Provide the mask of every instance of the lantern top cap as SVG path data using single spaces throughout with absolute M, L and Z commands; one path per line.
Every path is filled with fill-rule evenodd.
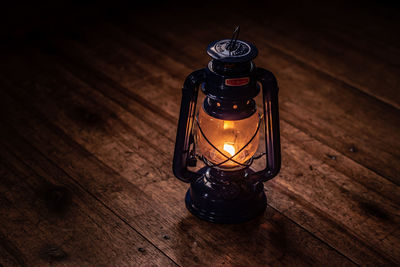
M 233 44 L 231 39 L 224 39 L 222 40 L 214 41 L 208 45 L 207 50 L 208 55 L 212 58 L 219 61 L 226 63 L 241 63 L 248 62 L 254 59 L 258 55 L 258 51 L 256 47 L 251 43 L 240 40 L 235 40 Z

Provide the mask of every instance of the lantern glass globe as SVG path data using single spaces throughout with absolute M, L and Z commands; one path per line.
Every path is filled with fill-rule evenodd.
M 251 159 L 258 149 L 259 141 L 258 133 L 246 147 L 246 144 L 252 139 L 258 128 L 259 118 L 259 114 L 256 112 L 249 117 L 238 120 L 224 120 L 213 117 L 206 113 L 203 107 L 199 108 L 198 123 L 203 133 L 198 128 L 197 133 L 197 145 L 203 157 L 213 164 L 217 165 L 224 161 L 227 161 L 217 167 L 224 170 L 237 170 L 246 167 L 239 164 L 238 163 L 244 164 Z M 225 160 L 233 156 L 232 160 Z M 214 145 L 219 151 L 215 150 Z

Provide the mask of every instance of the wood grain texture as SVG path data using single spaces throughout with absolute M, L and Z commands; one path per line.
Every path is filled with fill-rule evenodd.
M 121 44 L 118 45 L 119 49 L 118 51 L 109 47 L 110 48 L 104 48 L 101 53 L 102 53 L 103 57 L 102 58 L 106 57 L 105 56 L 104 51 L 111 50 L 115 53 L 112 54 L 113 60 L 122 63 L 125 57 L 125 60 L 129 60 L 130 56 L 132 56 L 132 54 L 124 53 L 120 56 L 118 58 L 118 53 L 122 48 L 121 49 Z M 112 66 L 107 68 L 107 65 L 101 64 L 98 69 L 106 69 L 108 74 L 112 73 L 116 73 L 114 77 L 117 81 L 120 76 L 118 76 L 119 70 L 119 68 L 113 70 Z M 129 80 L 134 79 L 138 79 L 138 77 L 134 77 L 134 73 L 129 73 L 129 75 L 124 75 L 121 77 L 129 79 L 128 80 L 125 88 L 129 88 Z M 388 189 L 393 192 L 398 192 L 398 188 L 393 188 L 393 185 L 390 183 L 386 183 L 387 185 L 387 189 Z M 168 74 L 165 73 L 163 74 L 162 70 L 158 70 L 156 74 L 166 75 L 163 77 L 166 81 L 168 78 Z M 163 58 L 160 54 L 158 58 L 158 63 L 162 65 L 164 63 L 160 62 Z M 160 100 L 164 102 L 166 98 L 169 100 L 168 95 L 163 95 L 162 100 Z M 92 62 L 96 62 L 96 56 L 95 56 L 89 60 Z M 167 59 L 169 65 L 173 64 L 173 61 L 171 59 Z M 328 154 L 322 155 L 328 159 L 330 157 L 326 156 L 333 151 L 330 151 L 326 153 Z M 396 218 L 397 214 L 396 209 L 392 210 L 392 211 Z M 176 112 L 177 109 L 178 111 L 178 107 L 177 106 L 174 110 L 170 112 Z M 147 51 L 142 47 L 141 47 L 140 51 Z M 173 65 L 177 68 L 182 67 L 178 65 L 177 65 Z M 389 232 L 393 230 L 393 228 L 391 227 L 390 229 L 389 227 Z M 359 199 L 355 201 L 361 201 L 363 200 L 359 198 Z M 160 101 L 159 106 L 163 105 Z M 302 169 L 306 169 L 308 166 L 307 164 L 306 168 L 303 167 Z M 104 47 L 104 43 L 100 45 Z M 387 195 L 391 196 L 391 192 Z M 360 259 L 362 259 L 362 255 L 360 255 Z M 135 44 L 131 43 L 132 47 Z M 318 161 L 317 165 L 321 164 Z M 147 92 L 143 92 L 144 95 Z M 170 102 L 173 102 L 172 98 Z M 361 213 L 365 213 L 362 210 Z M 364 220 L 360 218 L 362 222 Z M 350 250 L 354 250 L 352 249 L 350 248 Z M 162 94 L 162 92 L 159 93 Z M 169 112 L 168 109 L 167 112 Z M 298 190 L 301 191 L 301 189 Z M 395 223 L 394 226 L 392 226 L 395 227 Z M 134 87 L 133 90 L 135 89 Z
M 202 222 L 198 225 L 199 221 L 188 215 L 181 200 L 187 186 L 177 181 L 170 175 L 170 165 L 160 165 L 155 161 L 150 161 L 144 166 L 132 159 L 131 154 L 137 153 L 135 147 L 143 144 L 136 140 L 124 140 L 125 145 L 121 143 L 122 138 L 113 134 L 104 134 L 113 131 L 118 135 L 124 132 L 120 122 L 107 115 L 107 122 L 101 119 L 102 125 L 97 125 L 92 129 L 80 129 L 76 122 L 76 118 L 71 119 L 59 113 L 67 111 L 69 107 L 74 108 L 72 103 L 91 107 L 86 98 L 79 99 L 69 90 L 62 90 L 63 95 L 58 95 L 60 91 L 54 90 L 51 98 L 45 103 L 43 98 L 39 98 L 35 107 L 39 109 L 46 107 L 53 121 L 63 130 L 102 161 L 107 161 L 111 167 L 121 173 L 121 177 L 108 171 L 104 179 L 108 186 L 113 185 L 114 190 L 110 189 L 97 191 L 96 186 L 105 186 L 101 184 L 93 185 L 102 178 L 83 177 L 79 174 L 82 170 L 65 166 L 67 172 L 73 171 L 75 176 L 82 177 L 82 183 L 91 190 L 96 190 L 92 193 L 113 208 L 136 229 L 150 240 L 155 243 L 175 261 L 182 265 L 219 263 L 234 264 L 254 264 L 258 265 L 271 264 L 304 264 L 326 262 L 328 258 L 337 264 L 352 264 L 348 260 L 272 209 L 267 214 L 263 219 L 249 223 L 245 232 L 239 235 L 241 226 L 215 226 L 211 229 L 203 227 L 208 223 Z M 47 145 L 42 141 L 35 139 L 35 144 L 49 156 L 64 168 L 63 162 L 68 162 L 77 157 L 70 152 L 67 160 L 63 159 L 51 144 Z M 129 165 L 148 170 L 153 167 L 160 175 L 157 179 L 141 178 L 139 174 L 131 168 L 129 173 L 125 167 Z M 35 96 L 39 97 L 44 91 L 49 98 L 49 92 L 53 86 L 42 82 L 36 88 Z M 99 118 L 106 118 L 104 107 L 96 112 Z M 163 149 L 168 149 L 173 143 L 159 137 L 164 143 Z M 127 182 L 133 186 L 137 187 L 140 193 L 133 193 L 131 188 L 126 185 Z M 285 227 L 288 226 L 284 233 L 277 233 L 276 227 Z M 93 144 L 94 139 L 101 140 L 102 147 Z M 95 163 L 82 162 L 86 169 Z M 19 97 L 23 96 L 16 87 L 14 91 Z M 313 252 L 314 245 L 320 248 L 317 254 Z M 256 258 L 251 257 L 252 253 L 261 254 Z M 63 151 L 65 144 L 61 148 L 58 140 L 57 147 Z M 243 254 L 235 255 L 240 247 Z M 19 98 L 24 104 L 31 105 L 22 98 Z M 275 242 L 282 242 L 281 237 L 285 240 L 281 245 Z M 194 256 L 189 256 L 193 251 L 197 251 Z M 46 131 L 46 136 L 50 138 L 51 134 Z M 181 247 L 182 243 L 192 245 Z M 213 250 L 209 250 L 209 246 L 214 246 Z M 197 255 L 209 255 L 204 258 Z M 269 236 L 276 234 L 275 239 Z M 248 245 L 244 246 L 240 242 L 244 242 Z M 161 227 L 157 222 L 163 222 Z M 165 234 L 171 238 L 165 239 Z M 30 123 L 33 127 L 36 123 Z M 44 129 L 40 128 L 41 133 Z
M 57 264 L 70 265 L 91 265 L 101 262 L 106 265 L 142 265 L 175 266 L 172 261 L 100 202 L 82 188 L 60 169 L 11 131 L 3 132 L 1 137 L 9 141 L 1 145 L 1 171 L 2 175 L 1 194 L 8 205 L 2 205 L 2 214 L 8 216 L 1 216 L 2 241 L 6 249 L 19 264 L 29 266 L 40 266 Z M 8 266 L 7 261 L 3 261 L 4 266 Z M 25 161 L 21 165 L 21 158 Z
M 105 12 L 98 20 L 56 33 L 52 26 L 16 45 L 9 54 L 0 49 L 0 174 L 0 263 L 4 265 L 124 265 L 189 266 L 342 265 L 396 266 L 400 264 L 400 145 L 399 140 L 400 126 L 398 62 L 400 58 L 398 36 L 389 36 L 398 23 L 392 12 L 381 8 L 376 14 L 368 14 L 369 3 L 358 13 L 352 7 L 343 10 L 341 22 L 333 22 L 337 10 L 334 4 L 319 4 L 309 11 L 304 1 L 286 9 L 285 3 L 265 3 L 256 10 L 232 8 L 232 12 L 222 15 L 207 7 L 200 7 L 197 13 L 188 12 L 187 8 L 164 5 L 150 12 L 127 11 L 124 18 L 119 17 L 122 13 Z M 239 225 L 217 225 L 198 220 L 185 209 L 183 199 L 188 186 L 173 177 L 171 164 L 183 79 L 193 70 L 204 67 L 208 59 L 203 50 L 210 41 L 230 35 L 231 27 L 238 23 L 243 27 L 242 38 L 253 41 L 261 52 L 255 63 L 273 71 L 279 80 L 283 164 L 281 173 L 265 185 L 269 205 L 265 214 L 258 219 Z

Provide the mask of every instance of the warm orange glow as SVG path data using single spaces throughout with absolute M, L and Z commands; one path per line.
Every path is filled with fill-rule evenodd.
M 215 118 L 209 115 L 201 108 L 200 108 L 198 117 L 200 126 L 206 137 L 220 152 L 219 152 L 208 143 L 198 130 L 197 139 L 198 147 L 203 156 L 212 163 L 217 164 L 225 161 L 234 155 L 233 160 L 235 161 L 230 160 L 219 166 L 223 169 L 241 168 L 241 166 L 235 162 L 245 163 L 256 153 L 259 142 L 259 138 L 257 135 L 247 147 L 242 150 L 242 149 L 251 139 L 256 131 L 259 121 L 258 112 L 245 119 L 239 120 L 223 120 Z M 241 150 L 237 155 L 234 154 Z
M 231 121 L 224 121 L 223 120 L 224 124 L 223 128 L 226 129 L 232 129 L 234 125 L 235 124 Z
M 225 143 L 223 149 L 230 154 L 230 156 L 236 155 L 235 154 L 235 149 L 233 145 Z

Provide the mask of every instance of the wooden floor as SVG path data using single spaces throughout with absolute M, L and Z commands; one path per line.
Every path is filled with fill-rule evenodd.
M 166 4 L 121 10 L 102 8 L 93 20 L 80 15 L 62 25 L 46 21 L 25 24 L 22 31 L 9 31 L 2 41 L 0 57 L 0 266 L 90 265 L 101 266 L 222 266 L 313 265 L 342 266 L 347 265 L 400 266 L 400 24 L 397 6 L 368 4 L 350 6 L 346 4 L 305 5 L 301 4 L 267 3 L 260 7 L 232 7 L 228 9 L 206 5 L 197 7 L 172 7 Z M 209 59 L 204 50 L 210 41 L 230 37 L 235 25 L 241 25 L 241 38 L 252 42 L 260 49 L 256 64 L 275 72 L 280 88 L 282 167 L 279 176 L 264 184 L 268 199 L 268 210 L 261 218 L 239 225 L 221 225 L 204 222 L 192 216 L 185 208 L 183 198 L 188 186 L 173 177 L 171 166 L 183 80 L 191 71 L 205 67 Z M 91 8 L 82 6 L 81 14 Z

